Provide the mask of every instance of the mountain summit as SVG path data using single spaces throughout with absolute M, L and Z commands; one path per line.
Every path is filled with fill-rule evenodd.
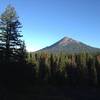
M 95 48 L 87 45 L 83 43 L 68 37 L 65 37 L 63 38 L 57 42 L 50 46 L 42 49 L 38 51 L 41 52 L 45 52 L 54 53 L 58 53 L 62 52 L 71 54 L 74 53 L 80 53 L 84 52 L 91 53 L 100 52 L 100 49 L 99 48 Z
M 63 38 L 55 44 L 59 44 L 57 45 L 61 46 L 59 45 L 64 46 L 71 44 L 77 43 L 78 45 L 79 42 L 75 40 L 74 40 L 71 38 L 65 37 Z

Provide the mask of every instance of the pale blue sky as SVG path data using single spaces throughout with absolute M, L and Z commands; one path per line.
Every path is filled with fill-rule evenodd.
M 52 44 L 64 37 L 66 36 L 85 43 L 92 46 L 100 48 L 100 0 L 0 0 L 0 13 L 2 13 L 7 5 L 10 4 L 11 4 L 15 7 L 18 14 L 20 18 L 21 23 L 23 24 L 22 33 L 24 37 L 22 38 L 25 40 L 28 52 L 29 51 L 34 51 L 43 48 Z

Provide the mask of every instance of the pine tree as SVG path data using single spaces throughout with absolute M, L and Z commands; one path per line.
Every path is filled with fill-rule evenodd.
M 52 53 L 50 56 L 50 69 L 51 77 L 55 76 L 54 75 L 55 68 L 54 63 L 54 57 Z
M 94 56 L 90 55 L 89 54 L 88 65 L 88 70 L 89 80 L 89 84 L 92 85 L 97 85 L 98 84 L 97 75 L 97 70 L 96 69 Z
M 87 61 L 86 56 L 87 58 L 86 53 L 82 53 L 76 56 L 77 59 L 76 59 L 78 70 L 79 68 L 79 83 L 81 83 L 81 85 L 86 85 L 87 83 L 88 76 L 87 73 L 88 72 L 87 69 L 86 59 Z
M 47 62 L 48 56 L 46 53 L 42 53 L 44 54 L 41 54 L 39 61 L 39 74 L 40 80 L 46 80 L 46 79 L 48 75 L 47 76 L 48 70 Z
M 100 54 L 95 57 L 96 63 L 97 75 L 98 84 L 100 87 Z
M 24 55 L 25 50 L 24 46 L 25 48 L 25 45 L 21 39 L 19 38 L 23 36 L 21 35 L 20 34 L 20 30 L 19 30 L 22 26 L 18 19 L 19 17 L 17 15 L 15 8 L 10 5 L 8 5 L 3 13 L 1 14 L 0 19 L 0 50 L 1 54 L 0 55 L 2 56 L 2 60 L 6 61 L 7 62 L 13 62 L 11 61 L 17 62 L 21 59 L 19 59 L 19 54 L 23 54 Z

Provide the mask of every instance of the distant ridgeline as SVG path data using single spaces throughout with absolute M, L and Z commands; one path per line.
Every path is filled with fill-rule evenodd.
M 87 45 L 83 43 L 72 39 L 67 37 L 64 37 L 64 38 L 50 46 L 42 49 L 36 52 L 42 52 L 55 53 L 59 53 L 63 52 L 61 53 L 73 54 L 84 53 L 82 52 L 91 53 L 95 53 L 100 52 L 100 49 L 99 48 L 95 48 Z

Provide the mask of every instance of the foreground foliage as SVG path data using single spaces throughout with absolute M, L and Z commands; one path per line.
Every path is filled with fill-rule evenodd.
M 28 63 L 21 63 L 17 62 L 11 63 L 4 63 L 0 64 L 0 99 L 3 100 L 33 100 L 31 99 L 38 100 L 42 99 L 47 100 L 70 100 L 92 100 L 90 99 L 96 100 L 94 99 L 99 100 L 100 98 L 99 94 L 100 90 L 99 85 L 100 87 L 100 55 L 98 54 L 89 54 L 85 53 L 77 55 L 72 55 L 62 54 L 56 55 L 44 53 L 36 54 L 38 53 L 28 53 L 27 62 Z

